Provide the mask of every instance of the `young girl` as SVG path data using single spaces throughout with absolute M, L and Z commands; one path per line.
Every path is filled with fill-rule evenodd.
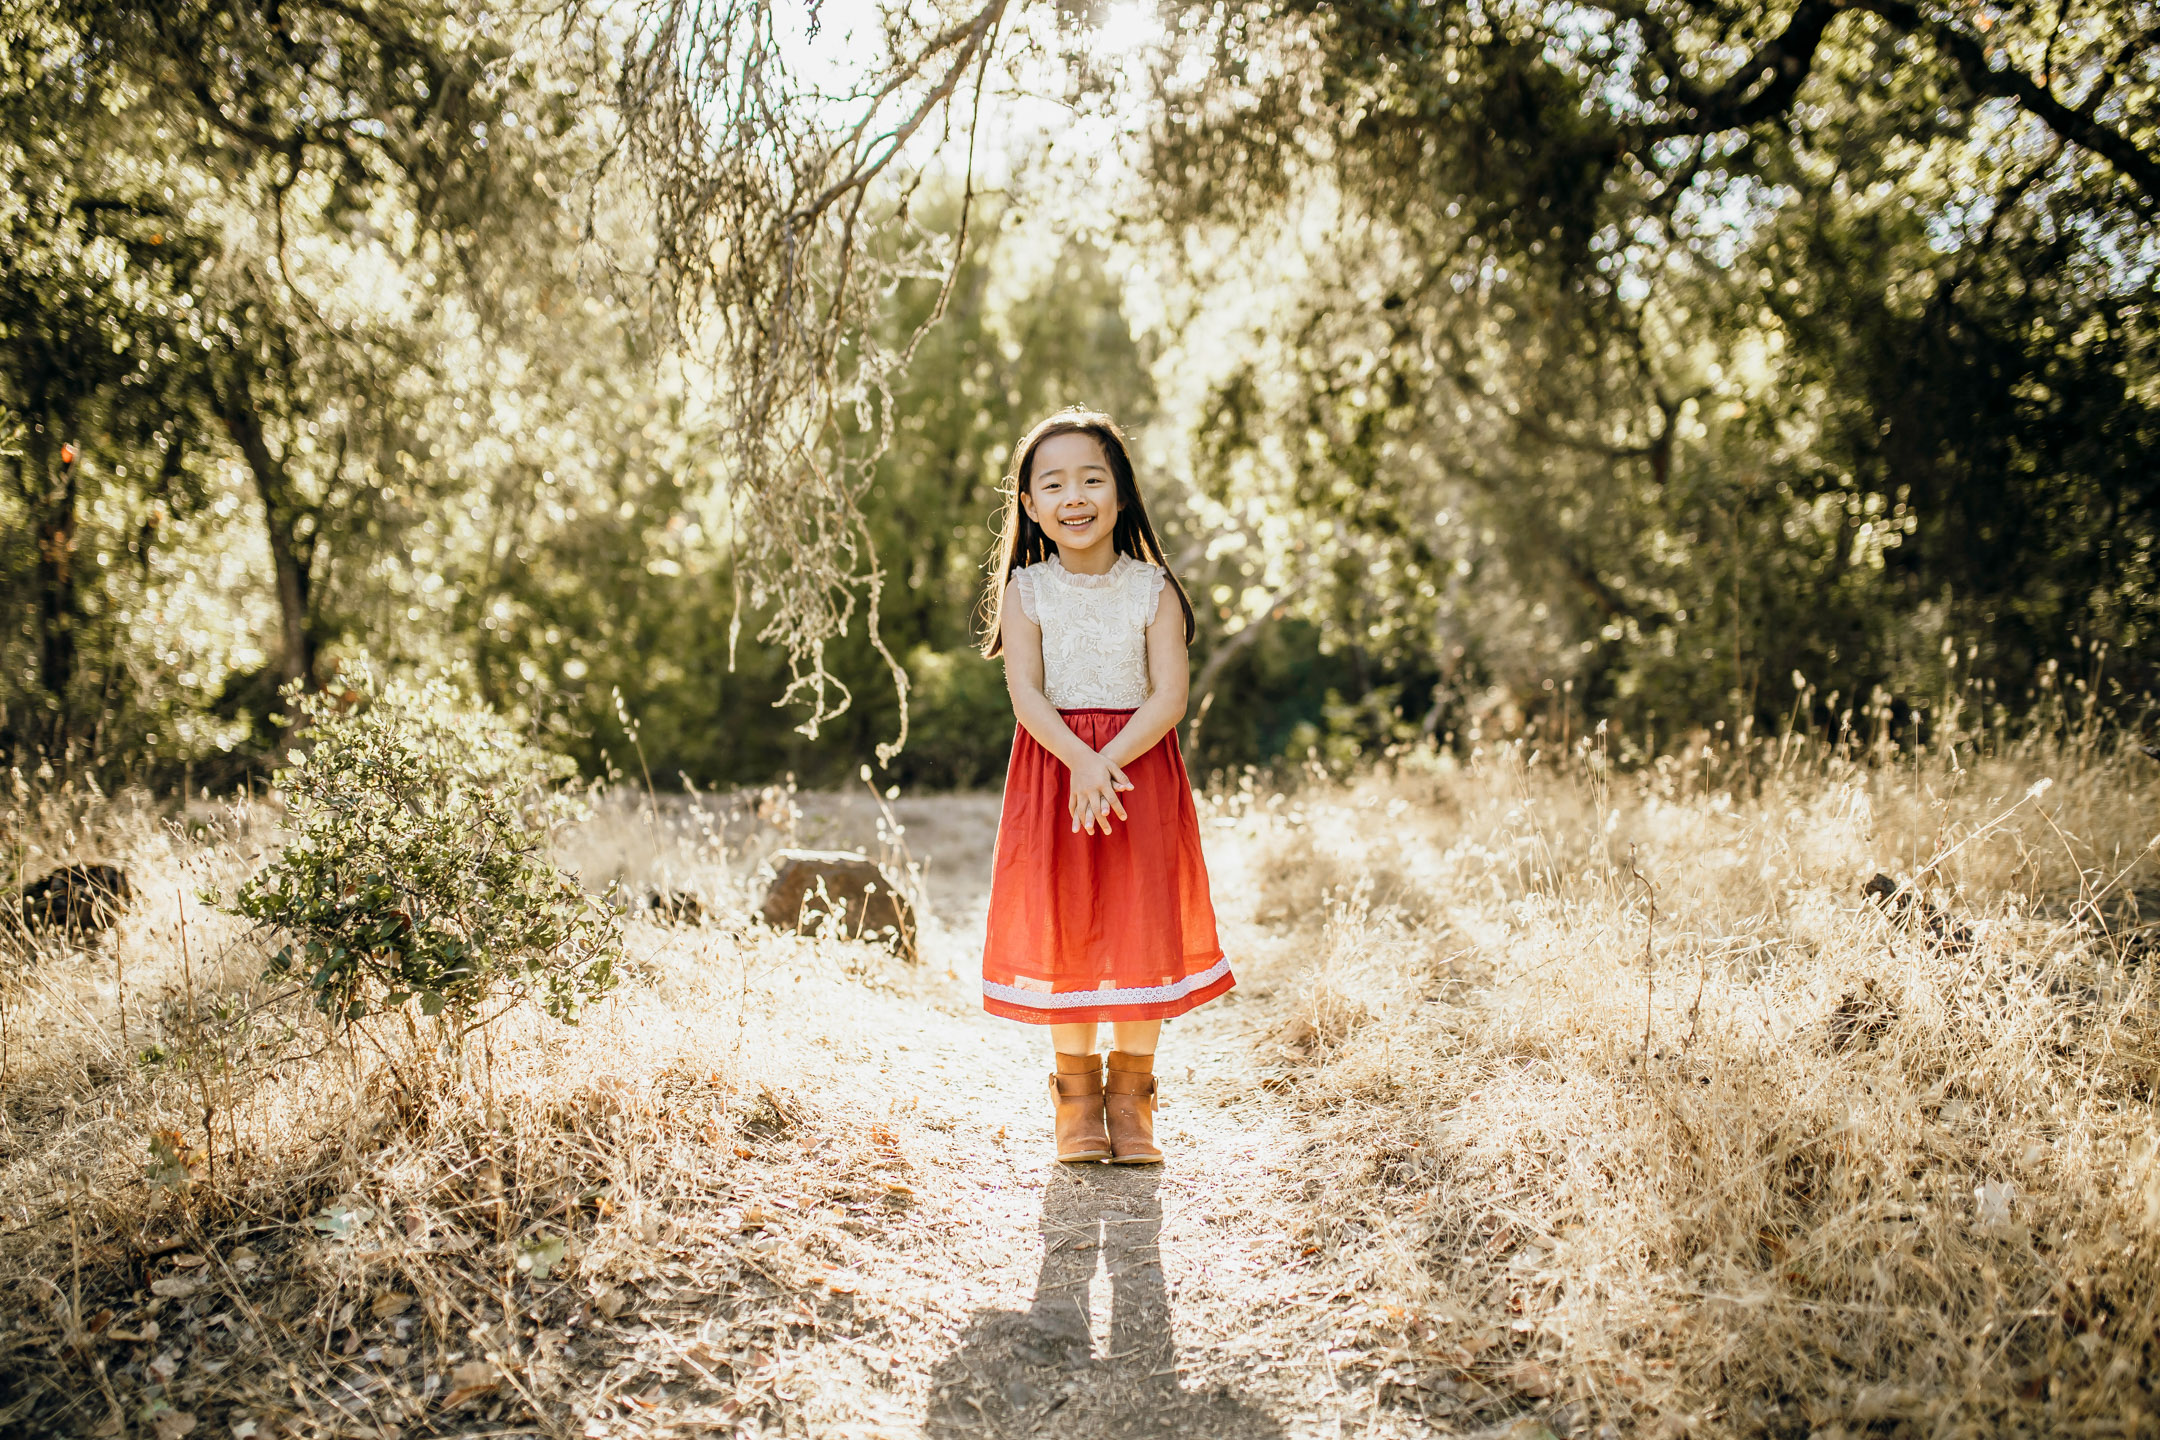
M 1125 440 L 1108 415 L 1072 408 L 1038 423 L 1016 448 L 1002 533 L 985 598 L 985 656 L 1003 655 L 1017 725 L 997 839 L 983 971 L 986 1010 L 1051 1029 L 1057 1160 L 1152 1164 L 1163 1158 L 1153 1139 L 1154 1058 L 1161 1023 L 1223 993 L 1235 983 L 1218 940 L 1192 797 L 1175 734 L 1186 704 L 1192 605 L 1168 566 L 1138 492 Z M 1114 1028 L 1107 1075 L 1094 1046 L 1102 1020 Z

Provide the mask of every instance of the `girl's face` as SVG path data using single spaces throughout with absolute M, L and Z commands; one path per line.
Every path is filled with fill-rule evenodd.
M 1065 432 L 1041 441 L 1035 449 L 1029 486 L 1020 499 L 1030 518 L 1040 525 L 1065 556 L 1092 551 L 1111 542 L 1119 507 L 1116 482 L 1101 441 L 1087 432 Z

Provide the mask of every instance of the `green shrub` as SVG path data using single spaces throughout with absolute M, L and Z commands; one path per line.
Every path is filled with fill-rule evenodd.
M 269 865 L 241 887 L 231 908 L 289 938 L 271 960 L 272 976 L 300 975 L 324 1013 L 350 1020 L 417 999 L 423 1014 L 465 1017 L 486 1001 L 540 994 L 549 1013 L 566 1021 L 612 986 L 622 941 L 618 916 L 551 863 L 550 842 L 556 827 L 578 817 L 578 799 L 564 787 L 573 765 L 528 745 L 494 714 L 440 680 L 417 684 L 362 675 L 341 696 L 287 693 L 300 725 L 277 785 L 285 801 L 290 841 Z

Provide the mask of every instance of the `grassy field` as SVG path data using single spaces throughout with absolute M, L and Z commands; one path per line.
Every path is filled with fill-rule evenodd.
M 1218 905 L 1242 986 L 1165 1039 L 1165 1175 L 1050 1173 L 1039 1036 L 981 1017 L 972 997 L 995 796 L 910 797 L 747 795 L 647 809 L 619 795 L 561 853 L 590 879 L 695 890 L 710 902 L 702 925 L 632 924 L 628 981 L 578 1028 L 512 1010 L 449 1048 L 427 1027 L 380 1021 L 338 1035 L 261 975 L 268 942 L 195 898 L 246 875 L 277 837 L 268 803 L 161 807 L 23 781 L 0 818 L 18 868 L 119 859 L 143 894 L 111 936 L 82 946 L 17 944 L 7 959 L 0 1197 L 0 1433 L 11 1435 L 1253 1435 L 2125 1435 L 2152 1433 L 2160 1301 L 2160 1028 L 2151 973 L 2160 764 L 2085 742 L 1894 755 L 1773 740 L 1609 767 L 1593 738 L 1562 757 L 1502 746 L 1468 761 L 1406 754 L 1352 779 L 1230 777 L 1202 807 Z M 918 966 L 856 943 L 770 935 L 746 918 L 757 858 L 784 842 L 864 845 L 914 867 L 928 918 Z

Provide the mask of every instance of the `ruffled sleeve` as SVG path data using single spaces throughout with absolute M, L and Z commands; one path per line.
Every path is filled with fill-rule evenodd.
M 1040 616 L 1036 593 L 1037 576 L 1033 565 L 1013 572 L 1013 580 L 1019 596 L 1022 612 L 1030 622 L 1040 625 Z
M 1144 625 L 1152 625 L 1158 613 L 1161 596 L 1168 579 L 1166 570 L 1159 566 L 1150 564 L 1142 566 L 1143 574 L 1138 583 Z

